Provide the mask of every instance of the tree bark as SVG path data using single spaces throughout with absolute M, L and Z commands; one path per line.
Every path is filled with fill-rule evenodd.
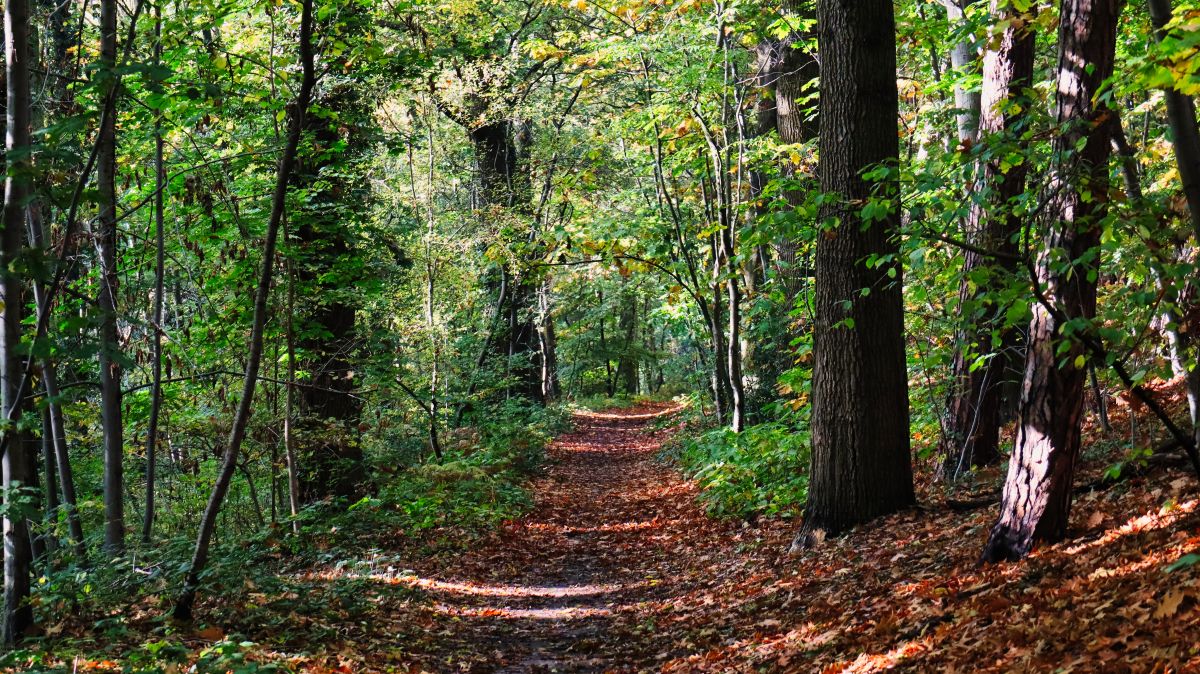
M 982 100 L 981 92 L 967 89 L 960 83 L 954 86 L 957 136 L 960 143 L 967 145 L 974 143 L 980 133 Z M 960 40 L 951 47 L 950 54 L 952 67 L 959 72 L 960 77 L 967 72 L 975 69 L 975 58 L 970 41 Z M 942 0 L 952 27 L 965 22 L 964 10 L 968 4 L 967 0 Z M 1036 5 L 1032 5 L 1032 11 L 1036 11 Z M 995 1 L 992 9 L 995 11 Z M 1006 11 L 1016 11 L 1006 8 Z
M 190 621 L 201 574 L 207 561 L 211 539 L 216 527 L 217 517 L 235 471 L 249 419 L 262 356 L 264 333 L 279 230 L 285 213 L 289 182 L 296 162 L 297 151 L 315 81 L 314 57 L 312 43 L 313 25 L 313 0 L 303 0 L 299 37 L 299 52 L 303 75 L 292 109 L 286 143 L 278 165 L 259 281 L 256 292 L 246 371 L 242 394 L 233 422 L 218 478 L 213 488 L 201 521 L 197 539 L 182 591 L 175 604 L 172 615 L 177 619 Z
M 1036 291 L 1040 299 L 1031 321 L 1017 437 L 1004 488 L 1000 514 L 982 554 L 983 562 L 1021 559 L 1040 541 L 1053 542 L 1065 536 L 1071 507 L 1072 483 L 1079 452 L 1086 366 L 1077 360 L 1085 355 L 1083 347 L 1062 330 L 1067 321 L 1094 318 L 1101 226 L 1108 192 L 1111 124 L 1106 106 L 1094 103 L 1104 81 L 1112 75 L 1118 18 L 1122 0 L 1063 0 L 1060 17 L 1056 115 L 1059 131 L 1055 141 L 1044 247 L 1038 261 Z
M 822 192 L 838 196 L 821 208 L 820 221 L 833 224 L 818 235 L 816 254 L 816 311 L 812 392 L 812 465 L 804 528 L 793 547 L 802 547 L 820 536 L 815 532 L 836 534 L 870 518 L 902 509 L 914 502 L 910 452 L 907 377 L 903 329 L 902 268 L 898 260 L 899 198 L 895 176 L 866 178 L 863 173 L 882 164 L 894 166 L 898 158 L 895 19 L 891 0 L 818 0 L 819 55 L 821 62 L 819 174 Z M 862 201 L 886 199 L 885 211 L 870 221 L 862 218 Z M 867 264 L 873 257 L 882 260 L 876 265 Z
M 994 23 L 1002 27 L 992 39 L 996 46 L 985 53 L 980 126 L 981 142 L 995 147 L 992 160 L 981 162 L 981 174 L 966 225 L 968 241 L 980 250 L 997 252 L 1002 257 L 990 256 L 970 250 L 964 252 L 962 278 L 959 289 L 959 312 L 971 307 L 978 319 L 960 315 L 966 324 L 960 334 L 952 371 L 953 388 L 945 418 L 940 454 L 944 459 L 943 474 L 952 480 L 974 465 L 990 465 L 999 459 L 999 436 L 1001 421 L 1001 393 L 1018 349 L 1017 330 L 1004 327 L 1007 307 L 989 299 L 1016 270 L 1017 238 L 1022 228 L 1022 221 L 1013 211 L 1013 200 L 1025 191 L 1027 162 L 1004 168 L 999 160 L 1009 146 L 1023 153 L 1028 143 L 1021 139 L 1027 109 L 1032 105 L 1024 92 L 1032 86 L 1035 42 L 1031 24 L 1036 6 L 1023 13 L 1006 0 L 992 0 L 991 9 Z M 972 368 L 974 359 L 981 357 L 986 359 L 981 366 Z M 993 333 L 999 333 L 999 348 L 993 348 Z
M 3 621 L 0 625 L 0 642 L 6 645 L 14 644 L 34 622 L 33 608 L 30 603 L 32 550 L 26 513 L 10 499 L 29 490 L 36 482 L 35 470 L 16 423 L 22 413 L 24 361 L 17 351 L 21 336 L 24 283 L 16 272 L 26 223 L 26 200 L 30 192 L 31 153 L 30 17 L 28 0 L 4 0 L 6 80 L 6 160 L 7 168 L 3 212 L 3 231 L 0 243 L 0 269 L 5 271 L 0 286 L 3 311 L 0 347 L 0 402 L 5 413 L 4 450 L 0 460 L 6 509 L 3 517 L 4 563 Z
M 96 240 L 100 269 L 100 288 L 97 303 L 99 314 L 99 357 L 104 468 L 104 504 L 105 514 L 104 547 L 109 556 L 121 554 L 125 548 L 122 394 L 122 367 L 120 361 L 117 322 L 117 297 L 119 278 L 117 267 L 116 154 L 116 125 L 115 100 L 118 95 L 117 56 L 117 0 L 100 0 L 100 65 L 96 76 L 101 78 L 101 98 L 114 114 L 102 114 L 97 138 L 98 152 L 97 184 L 99 205 Z

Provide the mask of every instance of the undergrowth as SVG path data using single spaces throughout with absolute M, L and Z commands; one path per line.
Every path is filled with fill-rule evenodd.
M 226 673 L 247 674 L 289 670 L 276 663 L 259 662 L 248 656 L 261 644 L 281 652 L 310 653 L 335 636 L 336 626 L 362 619 L 381 602 L 420 599 L 421 591 L 372 580 L 403 568 L 405 557 L 455 550 L 508 519 L 521 515 L 532 503 L 526 484 L 542 464 L 550 438 L 568 429 L 568 410 L 509 402 L 488 410 L 469 426 L 445 433 L 443 456 L 414 457 L 409 449 L 397 448 L 396 456 L 408 456 L 408 465 L 380 472 L 368 495 L 355 502 L 325 501 L 308 506 L 292 521 L 284 521 L 247 537 L 217 538 L 217 549 L 201 578 L 202 607 L 196 624 L 178 624 L 167 618 L 191 553 L 192 539 L 181 535 L 112 560 L 73 561 L 42 574 L 32 594 L 36 611 L 43 615 L 41 632 L 24 641 L 21 648 L 0 654 L 0 671 L 43 672 L 105 671 Z M 197 652 L 197 636 L 211 644 Z M 71 616 L 56 623 L 49 618 Z
M 789 517 L 799 514 L 807 496 L 810 441 L 806 421 L 801 412 L 787 408 L 773 410 L 774 420 L 747 426 L 740 435 L 724 426 L 712 428 L 710 419 L 704 417 L 694 404 L 685 408 L 681 418 L 674 421 L 680 432 L 664 446 L 664 454 L 701 488 L 700 498 L 711 516 L 749 518 L 758 516 Z

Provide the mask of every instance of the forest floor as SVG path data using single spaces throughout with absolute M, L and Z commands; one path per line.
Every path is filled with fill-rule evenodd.
M 948 502 L 931 481 L 921 485 L 923 506 L 868 525 L 795 558 L 785 554 L 795 523 L 776 520 L 753 523 L 711 520 L 697 504 L 694 487 L 656 457 L 670 430 L 650 430 L 666 406 L 645 406 L 631 410 L 580 414 L 574 430 L 551 446 L 551 467 L 534 485 L 535 509 L 454 559 L 429 558 L 389 582 L 422 588 L 427 595 L 392 616 L 413 639 L 394 644 L 426 670 L 480 672 L 731 671 L 864 672 L 891 669 L 915 671 L 1200 671 L 1200 564 L 1168 572 L 1174 561 L 1200 550 L 1200 516 L 1196 479 L 1178 464 L 1131 473 L 1111 485 L 1097 480 L 1108 459 L 1085 461 L 1070 540 L 1038 551 L 1024 563 L 978 568 L 975 563 L 995 513 L 999 468 L 978 478 L 981 497 Z M 352 671 L 387 668 L 364 653 L 342 661 Z M 1128 421 L 1117 412 L 1116 427 Z
M 244 613 L 249 605 L 273 606 L 265 588 L 249 587 L 248 598 L 208 605 L 208 627 L 191 632 L 186 643 L 196 650 L 217 641 L 246 639 L 244 658 L 308 672 L 784 672 L 955 671 L 1200 672 L 1200 564 L 1186 565 L 1200 550 L 1200 486 L 1185 464 L 1157 461 L 1111 482 L 1100 478 L 1113 456 L 1086 450 L 1068 541 L 1041 548 L 1023 563 L 976 567 L 976 560 L 996 511 L 1000 467 L 981 473 L 968 490 L 949 501 L 942 485 L 923 477 L 919 481 L 920 507 L 871 523 L 793 558 L 785 553 L 796 523 L 784 520 L 726 521 L 709 519 L 697 503 L 695 487 L 659 458 L 660 445 L 675 430 L 666 423 L 667 405 L 644 405 L 633 409 L 577 415 L 575 430 L 552 443 L 548 468 L 532 485 L 536 503 L 527 515 L 466 546 L 425 555 L 385 542 L 354 564 L 342 560 L 299 574 L 324 611 L 278 611 L 272 627 L 262 612 Z M 1089 426 L 1089 444 L 1120 446 L 1122 431 L 1102 432 Z M 1117 410 L 1113 426 L 1128 430 L 1128 420 Z

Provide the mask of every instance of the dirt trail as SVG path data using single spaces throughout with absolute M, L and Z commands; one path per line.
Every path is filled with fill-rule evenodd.
M 722 528 L 707 520 L 695 502 L 693 488 L 671 469 L 654 458 L 667 434 L 648 432 L 649 425 L 669 410 L 664 406 L 645 406 L 633 410 L 579 414 L 573 432 L 557 439 L 549 449 L 551 463 L 545 475 L 534 483 L 536 503 L 531 512 L 456 561 L 453 568 L 422 569 L 414 583 L 428 592 L 433 600 L 426 619 L 442 636 L 438 667 L 447 671 L 507 672 L 581 672 L 646 669 L 678 653 L 683 646 L 657 634 L 653 605 L 686 582 L 684 549 L 709 541 L 716 546 Z

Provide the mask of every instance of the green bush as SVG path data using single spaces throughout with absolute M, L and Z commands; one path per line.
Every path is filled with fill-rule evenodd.
M 726 428 L 720 428 L 677 442 L 672 452 L 684 472 L 698 483 L 702 491 L 701 498 L 711 515 L 726 517 L 746 517 L 754 515 L 791 516 L 798 513 L 807 496 L 810 443 L 807 429 L 798 429 L 787 423 L 770 422 L 748 427 L 740 435 Z

